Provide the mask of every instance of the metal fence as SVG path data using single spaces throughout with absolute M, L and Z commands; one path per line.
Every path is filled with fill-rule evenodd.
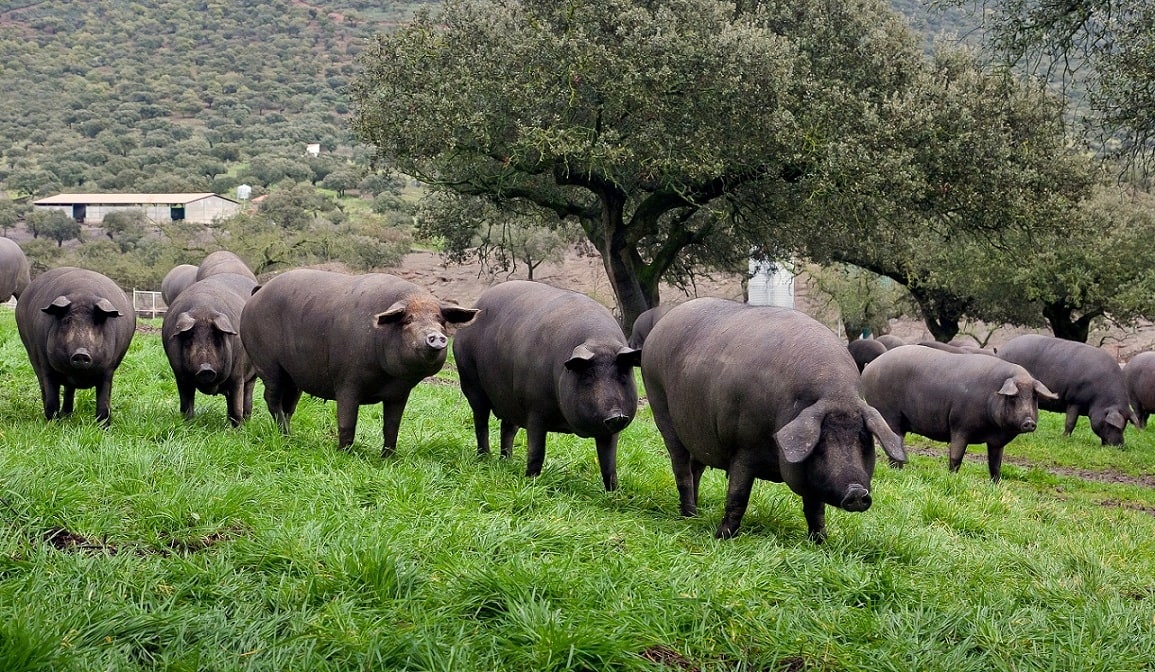
M 155 318 L 164 314 L 167 310 L 167 306 L 164 302 L 159 291 L 150 291 L 133 289 L 133 307 L 139 317 Z

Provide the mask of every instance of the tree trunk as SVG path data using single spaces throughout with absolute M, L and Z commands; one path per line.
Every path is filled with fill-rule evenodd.
M 1101 311 L 1094 311 L 1087 313 L 1075 320 L 1074 315 L 1074 309 L 1067 305 L 1065 301 L 1061 299 L 1053 302 L 1044 303 L 1042 312 L 1049 324 L 1052 331 L 1057 338 L 1085 343 L 1089 336 L 1090 327 L 1093 320 L 1100 315 Z
M 953 339 L 960 331 L 959 324 L 965 312 L 965 302 L 955 297 L 922 289 L 912 282 L 907 287 L 920 309 L 924 322 L 936 341 L 946 343 Z
M 600 220 L 595 227 L 587 228 L 587 236 L 602 254 L 602 261 L 620 313 L 619 320 L 625 333 L 630 333 L 634 322 L 640 314 L 657 303 L 657 293 L 656 282 L 643 282 L 634 254 L 634 249 L 628 244 L 625 234 L 624 209 L 625 197 L 616 193 L 601 193 L 603 207 Z

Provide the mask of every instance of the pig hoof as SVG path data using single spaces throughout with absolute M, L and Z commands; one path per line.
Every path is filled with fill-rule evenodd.
M 721 525 L 715 533 L 715 538 L 722 540 L 732 539 L 737 534 L 737 527 L 732 527 L 725 525 Z
M 905 465 L 904 463 L 892 458 L 888 460 L 890 467 L 894 469 L 903 469 Z
M 808 538 L 812 543 L 817 544 L 823 544 L 827 538 L 827 534 L 825 529 L 820 529 L 822 530 L 813 531 L 808 534 Z

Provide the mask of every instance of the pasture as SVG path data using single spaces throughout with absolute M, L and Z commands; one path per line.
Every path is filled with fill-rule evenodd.
M 878 460 L 872 509 L 859 515 L 828 508 L 828 543 L 809 544 L 799 498 L 781 484 L 757 483 L 738 538 L 723 543 L 712 538 L 724 500 L 725 474 L 709 470 L 703 478 L 699 518 L 682 519 L 665 450 L 646 407 L 620 437 L 618 492 L 603 492 L 592 442 L 551 433 L 542 477 L 525 479 L 524 433 L 511 460 L 476 457 L 469 410 L 456 385 L 452 364 L 414 390 L 405 413 L 396 456 L 381 460 L 380 407 L 363 407 L 353 449 L 337 451 L 334 404 L 304 397 L 288 438 L 280 436 L 257 391 L 252 421 L 229 430 L 222 398 L 200 396 L 193 422 L 181 421 L 174 380 L 160 344 L 158 320 L 137 335 L 113 385 L 111 429 L 96 425 L 92 391 L 79 391 L 73 418 L 45 423 L 37 386 L 9 309 L 0 309 L 0 669 L 5 670 L 864 670 L 1155 670 L 1155 429 L 1126 431 L 1126 449 L 1101 447 L 1083 418 L 1072 439 L 1061 438 L 1062 416 L 1042 412 L 1039 431 L 1010 443 L 1001 485 L 990 484 L 979 446 L 972 446 L 959 474 L 948 474 L 944 447 L 910 435 L 911 463 L 899 471 Z

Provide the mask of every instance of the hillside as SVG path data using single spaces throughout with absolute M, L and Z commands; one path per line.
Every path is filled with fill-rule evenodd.
M 350 106 L 344 90 L 357 70 L 356 57 L 370 38 L 409 18 L 418 7 L 438 5 L 430 1 L 318 0 L 154 0 L 130 3 L 59 0 L 0 0 L 0 131 L 0 182 L 10 197 L 39 196 L 66 191 L 210 191 L 228 193 L 243 180 L 261 189 L 285 179 L 317 181 L 345 160 L 368 166 L 348 127 Z M 958 32 L 959 12 L 942 14 L 913 0 L 895 0 L 918 30 Z M 319 143 L 328 161 L 307 161 L 302 158 L 307 143 Z

